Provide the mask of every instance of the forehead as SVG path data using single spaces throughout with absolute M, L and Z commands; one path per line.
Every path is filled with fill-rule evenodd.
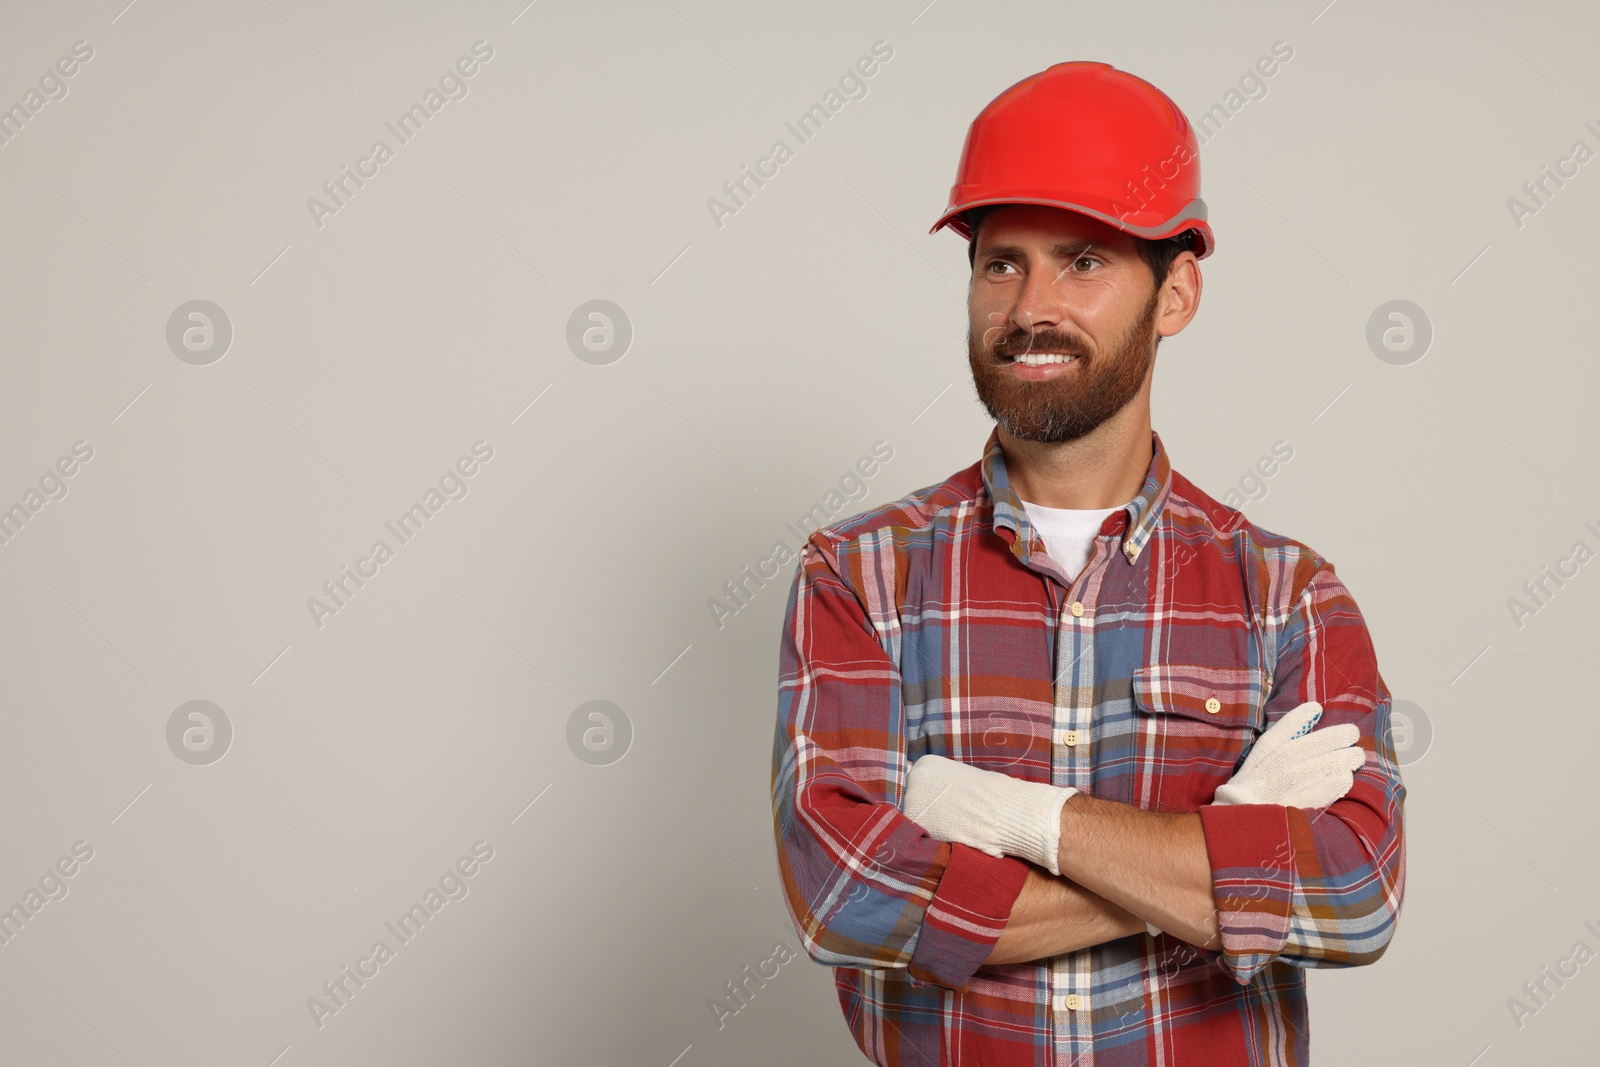
M 1060 242 L 1091 242 L 1103 248 L 1131 252 L 1135 250 L 1134 239 L 1124 231 L 1086 215 L 1064 209 L 1039 205 L 1003 205 L 984 214 L 979 227 L 978 248 L 1001 244 L 1043 247 Z

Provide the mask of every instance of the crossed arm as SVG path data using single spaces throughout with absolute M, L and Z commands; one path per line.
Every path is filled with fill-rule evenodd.
M 935 838 L 959 842 L 992 854 L 1016 856 L 1034 864 L 985 963 L 1026 962 L 1137 933 L 1146 922 L 1204 950 L 1221 950 L 1220 919 L 1214 897 L 1215 875 L 1201 815 L 1155 812 L 1090 796 L 1078 790 L 1019 780 L 932 754 L 914 763 L 905 789 L 906 812 Z M 1311 733 L 1322 712 L 1318 702 L 1306 702 L 1276 721 L 1253 746 L 1242 768 L 1215 793 L 1213 805 L 1245 803 L 1326 807 L 1351 789 L 1354 771 L 1366 762 L 1354 724 L 1344 724 Z
M 1094 945 L 1144 931 L 1146 921 L 1200 947 L 1214 950 L 1220 947 L 1210 865 L 1199 815 L 1153 812 L 1079 793 L 1068 799 L 1062 812 L 1058 878 L 1039 868 L 1030 868 L 1009 920 L 985 963 L 994 964 L 1026 962 Z

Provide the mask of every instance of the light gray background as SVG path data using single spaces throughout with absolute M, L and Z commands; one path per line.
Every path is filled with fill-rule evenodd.
M 711 0 L 317 5 L 306 0 L 42 2 L 0 8 L 0 104 L 11 106 L 79 39 L 95 54 L 0 153 L 0 505 L 10 507 L 79 439 L 95 454 L 0 553 L 5 727 L 0 752 L 0 904 L 10 906 L 80 839 L 95 855 L 0 953 L 0 1060 L 21 1064 L 856 1064 L 828 971 L 800 956 L 719 1030 L 708 1002 L 780 942 L 799 951 L 777 884 L 769 795 L 779 628 L 791 566 L 719 630 L 706 605 L 881 438 L 896 450 L 851 513 L 937 481 L 975 461 L 991 424 L 974 398 L 964 358 L 964 242 L 925 231 L 944 206 L 967 123 L 1002 88 L 1061 59 L 1101 58 L 1157 82 L 1196 121 L 1281 39 L 1295 54 L 1202 148 L 1204 191 L 1218 241 L 1198 318 L 1161 349 L 1153 416 L 1178 469 L 1219 499 L 1280 439 L 1295 451 L 1247 515 L 1329 556 L 1363 608 L 1388 686 L 1431 718 L 1433 747 L 1406 766 L 1409 889 L 1395 941 L 1375 967 L 1309 975 L 1316 1063 L 1542 1064 L 1592 1058 L 1600 964 L 1589 963 L 1519 1029 L 1506 1002 L 1600 924 L 1600 868 L 1593 853 L 1594 688 L 1574 666 L 1593 662 L 1600 565 L 1592 562 L 1518 628 L 1507 601 L 1599 524 L 1592 340 L 1600 161 L 1590 162 L 1520 228 L 1506 201 L 1600 123 L 1593 5 L 1468 0 L 1403 4 L 827 3 L 753 5 Z M 496 850 L 469 887 L 319 1030 L 305 1004 L 479 839 Z M 305 604 L 480 439 L 494 460 L 321 629 Z M 338 214 L 315 226 L 306 203 L 481 38 L 494 57 Z M 715 225 L 706 204 L 881 39 L 894 58 L 734 216 Z M 1368 315 L 1389 299 L 1414 300 L 1433 322 L 1432 349 L 1408 367 L 1380 362 L 1364 341 Z M 594 298 L 622 306 L 635 334 L 622 360 L 595 367 L 567 349 L 568 315 Z M 635 730 L 625 759 L 591 767 L 567 747 L 568 716 L 595 698 L 616 702 Z M 166 346 L 168 316 L 194 298 L 223 307 L 235 336 L 221 361 L 190 366 Z M 194 698 L 220 705 L 235 733 L 222 761 L 192 767 L 167 747 L 168 717 Z

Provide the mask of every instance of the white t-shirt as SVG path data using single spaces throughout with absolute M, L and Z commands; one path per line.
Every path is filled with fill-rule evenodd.
M 1087 563 L 1092 552 L 1094 541 L 1106 516 L 1123 509 L 1126 505 L 1101 509 L 1070 509 L 1052 508 L 1023 501 L 1029 519 L 1045 543 L 1047 554 L 1060 565 L 1070 578 L 1075 578 Z

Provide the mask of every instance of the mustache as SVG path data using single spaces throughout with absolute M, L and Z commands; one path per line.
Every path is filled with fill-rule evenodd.
M 994 355 L 1011 358 L 1031 352 L 1048 351 L 1086 357 L 1090 353 L 1079 339 L 1072 335 L 1051 329 L 1046 329 L 1036 332 L 1018 330 L 1011 332 L 993 346 Z

